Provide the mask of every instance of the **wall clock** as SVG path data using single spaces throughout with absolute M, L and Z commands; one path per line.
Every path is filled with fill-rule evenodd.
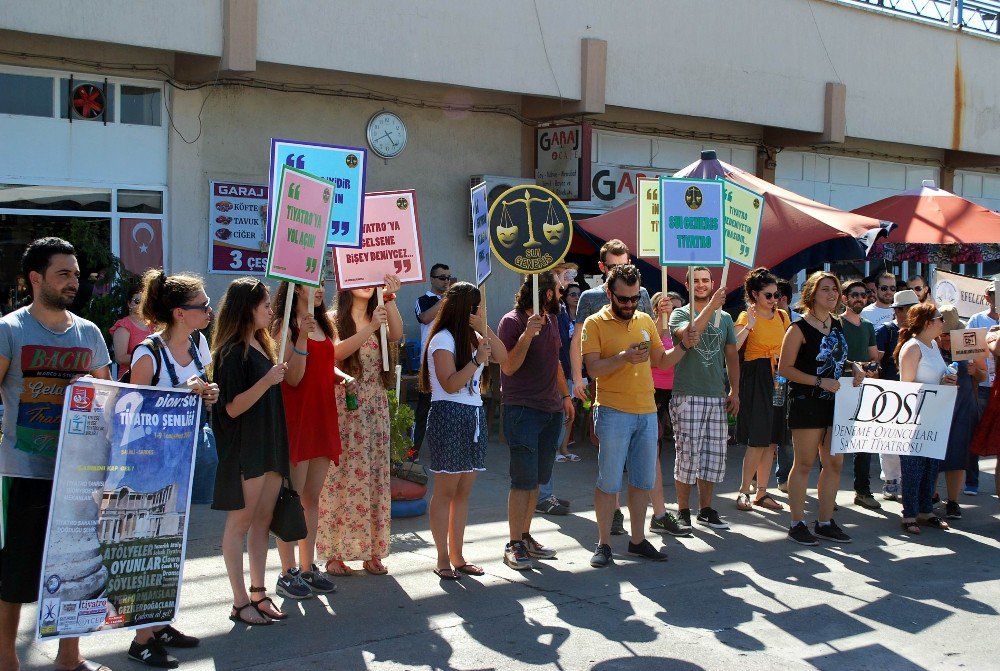
M 367 136 L 368 144 L 377 155 L 386 159 L 397 157 L 405 148 L 407 141 L 407 128 L 399 116 L 391 112 L 381 111 L 372 116 L 368 123 L 367 130 Z

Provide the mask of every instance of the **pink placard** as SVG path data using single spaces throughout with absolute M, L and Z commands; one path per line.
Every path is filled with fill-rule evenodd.
M 424 278 L 415 192 L 410 190 L 365 194 L 362 239 L 361 249 L 335 247 L 336 269 L 338 286 L 340 290 L 383 285 L 385 274 L 396 274 L 402 283 L 425 282 Z
M 320 286 L 322 262 L 329 230 L 334 185 L 318 177 L 287 166 L 282 166 L 279 191 L 276 196 L 267 273 L 267 277 L 312 286 Z

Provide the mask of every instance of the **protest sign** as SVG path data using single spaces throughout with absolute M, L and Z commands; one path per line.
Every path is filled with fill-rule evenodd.
M 967 319 L 975 314 L 988 308 L 985 299 L 985 293 L 991 281 L 939 270 L 935 270 L 933 281 L 933 294 L 935 302 L 940 306 L 953 305 L 957 308 L 960 317 Z
M 491 254 L 489 240 L 488 212 L 487 199 L 487 183 L 481 183 L 471 188 L 471 210 L 473 225 L 476 277 L 476 285 L 480 287 L 491 273 Z
M 723 218 L 724 222 L 726 259 L 748 268 L 753 268 L 756 255 L 764 206 L 764 196 L 727 180 L 724 183 L 724 205 Z
M 321 269 L 328 229 L 330 225 L 329 217 L 334 189 L 332 183 L 296 169 L 281 165 L 281 178 L 272 216 L 274 234 L 271 240 L 267 268 L 267 277 L 315 287 L 319 286 L 321 279 Z
M 637 234 L 638 248 L 637 256 L 643 258 L 660 258 L 660 213 L 659 178 L 650 178 L 642 177 L 637 180 L 637 222 L 638 230 Z
M 552 269 L 562 261 L 572 242 L 572 222 L 570 214 L 562 200 L 548 189 L 534 185 L 517 185 L 502 193 L 491 206 L 488 214 L 490 247 L 498 260 L 510 269 L 520 273 L 539 273 Z
M 413 190 L 395 191 L 366 194 L 361 249 L 354 249 L 339 247 L 335 249 L 336 270 L 338 289 L 343 290 L 385 285 L 384 277 L 389 274 L 397 275 L 402 283 L 424 282 L 416 198 Z
M 280 170 L 283 165 L 301 170 L 326 180 L 334 185 L 333 206 L 329 217 L 330 225 L 326 244 L 332 246 L 361 247 L 361 223 L 363 218 L 367 157 L 367 151 L 362 148 L 276 139 L 271 139 L 269 192 L 269 206 L 273 208 L 277 199 L 275 195 L 280 177 Z
M 915 456 L 943 459 L 946 451 L 957 390 L 956 386 L 924 384 L 886 380 L 865 380 L 862 385 L 854 388 L 852 378 L 840 378 L 840 390 L 836 394 L 831 453 L 868 452 Z
M 723 266 L 725 259 L 723 224 L 723 182 L 718 180 L 682 179 L 662 177 L 660 181 L 661 244 L 660 255 L 661 266 Z
M 267 247 L 265 240 L 265 232 L 268 227 L 267 206 L 269 190 L 267 186 L 229 183 L 211 181 L 209 205 L 209 274 L 262 274 L 266 271 Z
M 972 329 L 958 329 L 950 331 L 951 352 L 953 361 L 969 361 L 984 358 L 988 352 L 986 338 L 987 328 L 976 328 Z
M 170 624 L 176 617 L 185 556 L 191 486 L 201 426 L 201 399 L 189 391 L 145 387 L 85 377 L 70 386 L 65 396 L 39 590 L 38 639 L 79 636 L 106 630 Z

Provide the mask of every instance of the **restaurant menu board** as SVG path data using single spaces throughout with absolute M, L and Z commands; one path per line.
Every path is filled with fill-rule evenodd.
M 253 185 L 211 181 L 210 189 L 208 231 L 209 249 L 209 274 L 264 274 L 267 263 L 267 247 L 264 234 L 267 217 L 268 189 L 265 185 Z

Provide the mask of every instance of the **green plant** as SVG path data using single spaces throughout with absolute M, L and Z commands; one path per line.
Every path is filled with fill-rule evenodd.
M 399 405 L 394 390 L 388 390 L 387 395 L 389 404 L 390 426 L 390 456 L 392 461 L 401 462 L 406 458 L 408 450 L 412 447 L 411 433 L 415 420 L 415 414 L 412 408 L 407 404 Z

